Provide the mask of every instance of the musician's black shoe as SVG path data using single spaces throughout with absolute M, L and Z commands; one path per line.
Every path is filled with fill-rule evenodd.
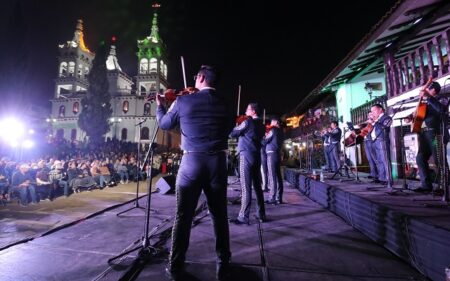
M 370 183 L 379 183 L 381 182 L 377 179 L 373 179 L 375 180 L 370 181 Z
M 235 219 L 230 220 L 230 223 L 232 223 L 236 225 L 250 225 L 249 221 L 242 221 L 237 218 Z
M 172 281 L 181 281 L 183 276 L 183 270 L 172 270 L 168 267 L 166 267 L 165 270 L 165 274 L 168 279 Z
M 278 204 L 276 200 L 265 200 L 265 203 L 268 204 L 274 204 L 274 205 Z
M 429 193 L 433 190 L 430 188 L 425 188 L 421 187 L 413 190 L 414 192 L 423 193 Z
M 373 179 L 374 177 L 370 175 L 366 177 L 369 179 Z
M 266 216 L 260 216 L 256 215 L 253 217 L 261 223 L 263 223 L 267 222 L 267 220 Z
M 217 262 L 216 267 L 216 276 L 217 280 L 222 281 L 229 280 L 231 275 L 230 272 L 230 267 L 229 262 Z
M 444 190 L 442 189 L 436 189 L 432 191 L 433 196 L 443 196 L 444 194 Z

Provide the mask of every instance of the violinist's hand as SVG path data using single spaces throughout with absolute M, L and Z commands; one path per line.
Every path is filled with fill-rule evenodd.
M 419 92 L 421 98 L 426 99 L 428 97 L 429 93 L 427 89 L 423 89 L 425 90 L 421 90 L 420 93 Z
M 164 97 L 162 95 L 158 94 L 156 96 L 156 102 L 158 106 L 162 104 Z

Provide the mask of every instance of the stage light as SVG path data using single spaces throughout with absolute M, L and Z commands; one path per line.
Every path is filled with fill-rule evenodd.
M 29 129 L 28 132 L 31 136 L 33 134 L 36 132 L 32 129 Z
M 26 148 L 30 148 L 34 146 L 34 143 L 30 140 L 25 140 L 24 142 L 23 140 L 22 147 Z
M 9 142 L 9 145 L 13 148 L 20 146 L 19 145 L 19 143 L 15 140 L 13 140 Z
M 24 128 L 22 124 L 17 120 L 13 118 L 9 118 L 2 120 L 0 123 L 0 135 L 5 141 L 10 142 L 18 139 L 23 136 L 24 132 Z

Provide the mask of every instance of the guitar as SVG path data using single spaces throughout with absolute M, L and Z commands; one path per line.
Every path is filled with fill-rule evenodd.
M 427 104 L 423 102 L 423 94 L 419 99 L 415 112 L 413 116 L 413 119 L 411 123 L 411 132 L 414 133 L 420 133 L 422 126 L 422 124 L 425 118 L 427 108 Z M 421 91 L 425 91 L 432 82 L 432 78 L 431 76 L 423 87 Z

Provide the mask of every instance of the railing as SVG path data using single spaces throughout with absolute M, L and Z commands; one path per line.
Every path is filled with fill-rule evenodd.
M 389 98 L 394 97 L 411 90 L 425 83 L 431 75 L 434 78 L 441 77 L 448 74 L 450 71 L 449 58 L 448 54 L 450 49 L 450 27 L 436 36 L 421 46 L 401 57 L 401 59 L 395 61 L 393 57 L 387 59 L 386 68 L 386 79 L 388 86 Z
M 381 104 L 385 109 L 386 107 L 386 101 L 387 99 L 385 95 L 376 98 L 366 103 L 355 108 L 350 110 L 351 114 L 351 119 L 353 124 L 361 124 L 366 122 L 367 121 L 368 113 L 373 105 L 376 104 Z

